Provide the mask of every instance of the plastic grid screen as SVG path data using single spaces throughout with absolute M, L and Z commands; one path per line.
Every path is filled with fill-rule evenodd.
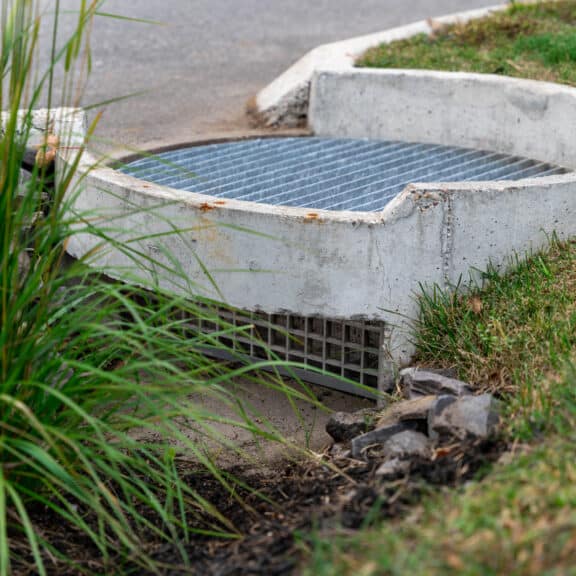
M 237 311 L 222 307 L 211 308 L 211 313 L 216 312 L 221 321 L 237 329 L 215 337 L 232 351 L 256 360 L 278 359 L 299 363 L 305 366 L 323 370 L 326 374 L 301 369 L 293 371 L 304 380 L 359 395 L 370 396 L 369 392 L 354 387 L 338 378 L 343 377 L 374 390 L 382 389 L 379 377 L 383 353 L 385 325 L 381 322 L 346 321 L 304 316 Z M 210 320 L 196 316 L 186 319 L 192 329 L 204 333 L 217 333 L 223 331 L 223 325 Z M 216 347 L 214 354 L 221 357 L 229 356 Z

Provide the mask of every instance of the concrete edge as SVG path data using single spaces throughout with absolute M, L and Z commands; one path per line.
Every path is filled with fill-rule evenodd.
M 508 190 L 561 183 L 576 182 L 576 173 L 530 178 L 514 181 L 493 181 L 453 182 L 445 183 L 431 182 L 411 183 L 380 211 L 344 211 L 272 205 L 242 200 L 217 198 L 209 195 L 176 189 L 145 181 L 119 171 L 99 159 L 86 149 L 83 149 L 77 168 L 83 175 L 83 179 L 88 180 L 90 187 L 105 189 L 116 188 L 121 191 L 134 192 L 151 202 L 176 202 L 202 215 L 206 214 L 245 213 L 280 219 L 284 221 L 326 223 L 339 223 L 356 225 L 390 225 L 404 217 L 406 213 L 414 210 L 414 198 L 426 198 L 426 191 L 441 186 L 443 191 L 448 194 L 459 192 L 480 193 L 487 189 L 504 193 Z M 62 147 L 59 151 L 59 161 L 69 164 L 76 159 L 79 147 Z M 196 141 L 191 146 L 219 142 L 230 142 L 230 137 L 222 137 L 222 140 Z M 136 157 L 127 157 L 120 161 L 130 161 Z M 174 149 L 174 145 L 167 148 Z
M 456 13 L 441 17 L 421 21 L 377 33 L 319 46 L 309 52 L 263 89 L 247 103 L 247 112 L 255 126 L 270 127 L 299 127 L 306 124 L 311 80 L 317 71 L 340 71 L 353 70 L 356 58 L 370 48 L 386 43 L 408 38 L 418 34 L 431 34 L 433 24 L 449 24 L 457 22 L 464 22 L 486 16 L 494 12 L 506 9 L 509 5 L 503 4 L 485 8 Z
M 131 162 L 146 157 L 176 150 L 208 145 L 242 141 L 246 140 L 259 139 L 300 137 L 311 136 L 311 132 L 307 129 L 295 128 L 290 129 L 281 129 L 273 131 L 262 129 L 242 130 L 236 131 L 214 132 L 184 141 L 167 144 L 141 151 L 129 151 L 129 153 L 116 156 L 111 156 L 105 159 L 105 165 L 112 167 L 118 164 Z
M 59 146 L 61 150 L 83 146 L 86 138 L 86 114 L 81 108 L 55 108 L 51 109 L 19 110 L 17 114 L 17 130 L 27 137 L 26 145 L 30 148 L 37 148 L 45 145 L 47 136 L 53 134 L 60 138 Z M 0 125 L 3 131 L 6 123 L 11 118 L 11 113 L 2 111 L 0 115 Z

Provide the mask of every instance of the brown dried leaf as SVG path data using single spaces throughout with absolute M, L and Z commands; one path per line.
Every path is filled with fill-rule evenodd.
M 471 310 L 474 314 L 479 315 L 482 313 L 483 307 L 483 303 L 481 299 L 477 296 L 471 296 L 468 302 L 468 305 Z
M 452 569 L 460 571 L 464 569 L 465 565 L 463 561 L 460 556 L 453 552 L 451 552 L 446 555 L 446 562 Z
M 36 165 L 40 168 L 46 168 L 54 162 L 59 144 L 59 139 L 57 135 L 52 134 L 48 134 L 44 144 L 40 146 L 36 154 L 35 161 Z

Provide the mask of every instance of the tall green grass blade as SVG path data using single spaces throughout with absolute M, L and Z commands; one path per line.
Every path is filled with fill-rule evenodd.
M 19 517 L 21 521 L 23 529 L 30 544 L 32 555 L 34 559 L 35 567 L 40 576 L 48 576 L 41 555 L 37 532 L 33 526 L 23 501 L 16 490 L 9 484 L 6 484 L 6 488 L 8 495 L 15 506 Z
M 114 19 L 127 22 L 158 26 L 166 26 L 167 24 L 160 21 L 134 17 L 130 16 L 122 15 L 114 13 L 109 13 L 98 10 L 94 12 L 96 16 Z
M 10 564 L 10 549 L 8 535 L 7 517 L 8 513 L 7 502 L 7 488 L 5 474 L 3 467 L 0 467 L 0 576 L 8 576 Z

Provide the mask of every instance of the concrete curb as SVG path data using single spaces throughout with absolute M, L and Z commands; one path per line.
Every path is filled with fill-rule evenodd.
M 348 71 L 353 69 L 355 60 L 368 49 L 381 44 L 403 39 L 419 34 L 428 34 L 432 32 L 431 22 L 438 24 L 447 24 L 467 21 L 485 16 L 492 12 L 506 9 L 508 5 L 496 5 L 491 7 L 463 12 L 423 21 L 377 33 L 320 46 L 309 52 L 270 84 L 264 88 L 248 103 L 247 110 L 255 125 L 269 127 L 293 127 L 305 125 L 308 112 L 310 87 L 314 74 L 325 71 Z
M 495 75 L 413 70 L 373 69 L 355 69 L 347 71 L 324 71 L 315 73 L 311 91 L 309 125 L 316 136 L 386 140 L 427 143 L 478 149 L 519 156 L 576 169 L 576 147 L 574 141 L 574 124 L 570 119 L 576 118 L 576 90 L 571 86 Z

